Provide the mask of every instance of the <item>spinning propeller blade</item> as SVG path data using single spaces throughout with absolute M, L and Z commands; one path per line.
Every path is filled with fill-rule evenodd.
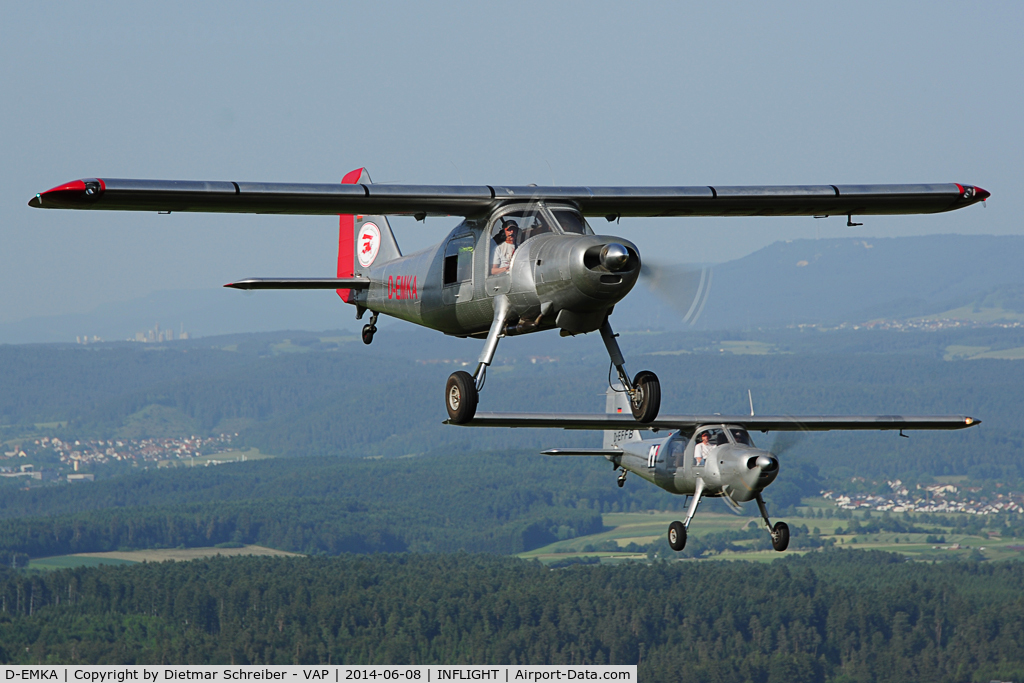
M 679 314 L 684 322 L 691 325 L 696 323 L 704 308 L 712 281 L 712 270 L 711 266 L 677 265 L 667 266 L 644 263 L 641 269 L 641 276 L 647 287 Z
M 771 445 L 768 449 L 773 456 L 777 457 L 789 450 L 803 440 L 806 434 L 806 431 L 778 431 Z

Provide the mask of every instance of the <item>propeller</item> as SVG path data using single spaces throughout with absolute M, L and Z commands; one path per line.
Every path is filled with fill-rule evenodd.
M 682 265 L 661 265 L 644 263 L 641 268 L 641 276 L 648 287 L 682 317 L 683 322 L 693 325 L 697 322 L 704 308 L 712 281 L 712 268 L 708 266 Z
M 768 449 L 771 454 L 777 458 L 784 453 L 803 440 L 807 432 L 803 430 L 797 431 L 781 431 L 777 432 L 771 445 Z
M 731 512 L 737 515 L 744 515 L 746 512 L 742 506 L 731 498 L 729 495 L 724 495 L 719 498 L 728 505 L 727 506 Z

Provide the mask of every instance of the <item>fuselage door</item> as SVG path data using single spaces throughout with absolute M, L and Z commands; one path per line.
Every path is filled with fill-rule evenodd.
M 473 299 L 473 264 L 476 238 L 471 234 L 462 234 L 451 239 L 446 246 L 444 254 L 442 273 L 442 300 L 444 304 L 466 303 Z

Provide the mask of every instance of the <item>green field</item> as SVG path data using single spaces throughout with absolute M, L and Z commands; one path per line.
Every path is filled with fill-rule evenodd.
M 276 456 L 263 453 L 256 448 L 242 450 L 234 449 L 204 456 L 194 458 L 167 460 L 162 460 L 158 462 L 158 467 L 187 467 L 204 466 L 211 463 L 242 462 L 271 459 Z
M 29 569 L 42 570 L 55 570 L 79 567 L 95 567 L 103 565 L 124 565 L 136 564 L 138 561 L 106 557 L 90 557 L 73 555 L 50 557 L 29 560 Z
M 830 502 L 821 499 L 808 499 L 800 510 L 805 516 L 778 518 L 793 527 L 807 526 L 811 534 L 817 527 L 821 540 L 834 539 L 836 547 L 895 552 L 916 560 L 929 561 L 945 561 L 957 559 L 1011 560 L 1024 559 L 1024 540 L 1012 538 L 1002 538 L 995 534 L 971 535 L 956 532 L 954 525 L 930 524 L 917 524 L 941 533 L 835 533 L 837 528 L 848 529 L 850 520 L 810 517 L 811 512 L 832 507 Z M 518 555 L 523 558 L 535 559 L 549 563 L 576 557 L 580 558 L 597 557 L 603 562 L 646 559 L 646 554 L 602 549 L 596 550 L 584 548 L 612 541 L 624 548 L 633 542 L 642 547 L 665 537 L 670 523 L 686 516 L 681 512 L 646 512 L 602 514 L 606 530 L 600 533 L 561 541 Z M 741 530 L 753 521 L 760 527 L 760 518 L 698 512 L 689 529 L 690 538 L 700 538 L 712 533 Z M 704 558 L 749 561 L 770 561 L 781 556 L 773 551 L 705 553 Z M 927 538 L 934 535 L 944 538 L 942 543 L 928 542 Z M 755 541 L 739 540 L 733 543 L 739 546 L 750 545 Z M 786 553 L 820 552 L 821 550 L 794 550 Z M 951 514 L 944 517 L 951 522 L 957 515 Z
M 1001 307 L 977 307 L 969 305 L 926 316 L 915 319 L 924 321 L 935 320 L 959 320 L 983 323 L 1000 322 L 1016 322 L 1024 320 L 1024 314 L 1011 310 L 1007 310 Z
M 584 551 L 585 546 L 598 544 L 611 540 L 623 548 L 632 543 L 643 545 L 651 543 L 664 536 L 670 523 L 685 516 L 682 512 L 647 511 L 630 513 L 609 513 L 602 515 L 604 526 L 609 529 L 601 533 L 561 541 L 517 555 L 521 557 L 549 562 L 575 557 L 598 556 L 604 561 L 614 561 L 626 559 L 647 559 L 644 554 L 607 551 Z M 691 537 L 698 537 L 715 532 L 741 529 L 750 522 L 752 518 L 740 517 L 729 514 L 699 513 L 691 524 L 690 531 Z
M 302 555 L 255 545 L 246 545 L 239 547 L 211 547 L 177 548 L 125 551 L 115 551 L 103 553 L 85 553 L 34 559 L 29 561 L 29 569 L 52 570 L 76 567 L 94 567 L 102 565 L 111 565 L 134 564 L 146 562 L 183 561 L 212 557 L 263 556 L 279 556 L 298 557 Z

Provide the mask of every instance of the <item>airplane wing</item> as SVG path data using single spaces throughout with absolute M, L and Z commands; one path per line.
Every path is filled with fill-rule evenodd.
M 35 195 L 28 206 L 43 208 L 168 212 L 198 212 L 312 215 L 365 214 L 374 215 L 447 215 L 466 216 L 483 213 L 498 203 L 516 200 L 549 200 L 575 203 L 586 216 L 608 218 L 652 216 L 829 216 L 938 213 L 959 209 L 987 199 L 991 193 L 975 186 L 959 184 L 869 185 L 635 187 L 534 187 L 367 184 L 318 184 L 97 179 L 76 180 Z
M 622 455 L 623 450 L 619 448 L 602 449 L 590 448 L 553 448 L 541 451 L 541 454 L 553 456 L 615 456 Z
M 355 277 L 347 278 L 283 278 L 279 279 L 265 278 L 252 278 L 227 284 L 223 287 L 245 290 L 261 290 L 272 289 L 295 290 L 323 289 L 327 290 L 346 289 L 356 289 L 369 288 L 371 281 L 367 278 Z
M 739 425 L 751 431 L 820 431 L 843 430 L 952 430 L 968 428 L 980 424 L 980 420 L 967 416 L 905 416 L 885 415 L 863 416 L 787 416 L 711 415 L 662 415 L 650 423 L 640 423 L 629 414 L 567 414 L 478 412 L 472 420 L 460 426 L 478 427 L 553 428 L 583 430 L 692 430 L 704 425 L 724 424 Z

